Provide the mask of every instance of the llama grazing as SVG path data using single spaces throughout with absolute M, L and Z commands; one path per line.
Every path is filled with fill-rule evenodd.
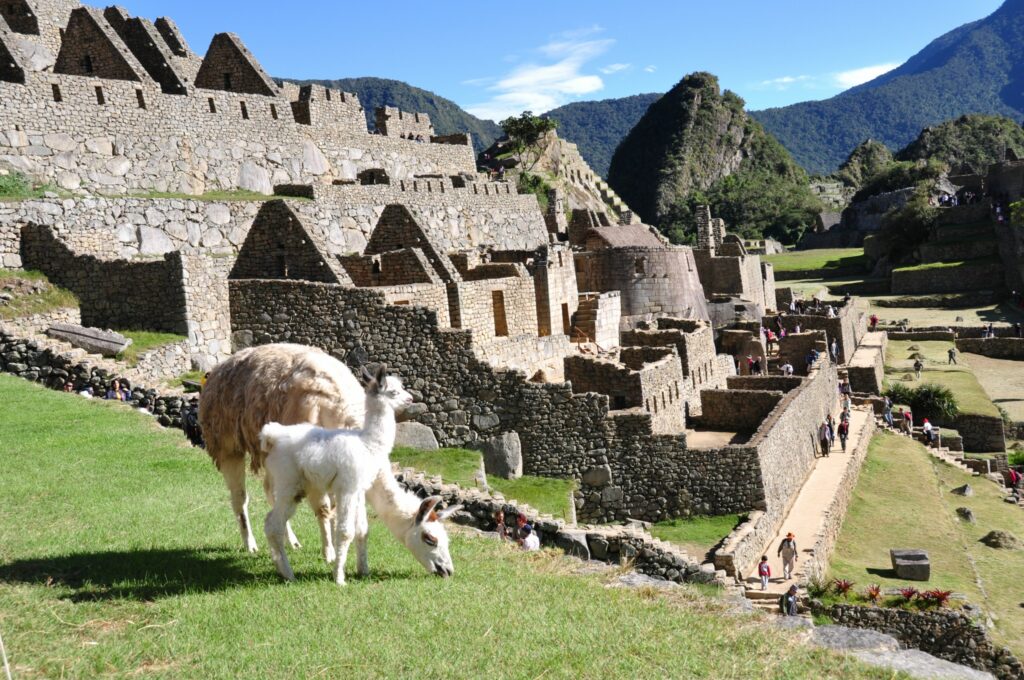
M 337 553 L 335 564 L 335 582 L 344 585 L 344 568 L 349 547 L 354 537 L 364 541 L 367 531 L 365 520 L 365 495 L 375 479 L 388 464 L 395 437 L 395 411 L 411 403 L 412 399 L 397 377 L 390 376 L 382 366 L 369 381 L 366 389 L 365 418 L 362 430 L 329 430 L 310 424 L 285 426 L 273 422 L 265 426 L 260 433 L 261 448 L 268 453 L 265 463 L 276 502 L 266 519 L 265 530 L 274 561 L 280 574 L 289 581 L 295 579 L 284 549 L 286 525 L 302 497 L 329 497 L 337 510 L 334 536 Z M 433 564 L 435 573 L 447 577 L 452 571 L 449 558 L 448 563 Z M 365 574 L 365 565 L 359 564 L 359 572 Z M 416 524 L 422 524 L 426 517 L 421 517 Z
M 266 455 L 259 443 L 260 430 L 268 422 L 287 424 L 311 423 L 326 428 L 356 428 L 364 423 L 365 391 L 345 365 L 316 348 L 281 343 L 242 350 L 213 369 L 203 390 L 199 416 L 208 452 L 223 475 L 231 495 L 232 508 L 240 527 L 244 547 L 253 553 L 257 548 L 251 529 L 245 478 L 245 459 L 248 451 L 253 472 L 263 472 Z M 438 573 L 438 566 L 451 571 L 447 534 L 442 523 L 457 507 L 435 513 L 440 497 L 421 499 L 400 486 L 384 465 L 365 496 L 386 526 L 429 572 Z M 333 512 L 328 497 L 307 499 L 319 519 L 324 559 L 335 562 L 330 520 Z M 368 570 L 365 537 L 355 537 L 360 574 Z M 274 506 L 271 475 L 264 475 L 264 486 L 269 503 Z M 365 527 L 365 506 L 361 506 L 357 521 Z M 299 546 L 287 524 L 285 530 L 293 547 Z

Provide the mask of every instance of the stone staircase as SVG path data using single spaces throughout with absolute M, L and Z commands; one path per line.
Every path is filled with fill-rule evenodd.
M 595 184 L 603 201 L 612 208 L 617 214 L 628 209 L 625 203 L 607 183 L 604 179 L 597 178 Z
M 973 476 L 979 476 L 977 472 L 964 463 L 964 459 L 941 443 L 941 430 L 938 446 L 924 445 L 931 457 Z M 879 429 L 903 436 L 911 436 L 916 441 L 924 443 L 924 434 L 922 428 L 915 425 L 912 430 L 912 435 L 908 435 L 896 428 L 889 426 L 880 415 L 875 414 L 876 424 Z

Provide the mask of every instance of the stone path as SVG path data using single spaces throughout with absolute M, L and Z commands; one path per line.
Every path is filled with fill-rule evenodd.
M 797 497 L 779 531 L 766 549 L 772 574 L 768 589 L 761 592 L 756 566 L 747 576 L 748 597 L 755 600 L 766 599 L 774 607 L 779 597 L 794 583 L 798 583 L 804 574 L 803 569 L 807 554 L 815 544 L 822 527 L 826 511 L 837 492 L 848 465 L 852 464 L 853 457 L 839 449 L 827 457 L 819 457 L 812 471 Z M 784 580 L 782 560 L 776 554 L 779 545 L 789 531 L 794 533 L 800 553 L 795 571 L 789 580 Z M 850 438 L 847 443 L 847 449 L 852 452 L 858 445 L 866 422 L 875 416 L 864 407 L 854 407 L 851 414 Z

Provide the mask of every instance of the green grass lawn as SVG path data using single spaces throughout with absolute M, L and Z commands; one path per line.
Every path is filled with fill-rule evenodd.
M 914 354 L 921 353 L 925 358 L 923 362 L 925 365 L 920 383 L 915 379 L 905 384 L 914 386 L 925 383 L 933 383 L 945 386 L 952 390 L 957 400 L 961 413 L 1000 417 L 999 412 L 962 356 L 958 355 L 959 365 L 948 365 L 947 351 L 954 343 L 945 341 L 915 341 L 893 340 L 888 343 L 885 362 L 887 381 L 903 381 L 903 377 L 908 374 L 913 375 Z M 917 350 L 909 349 L 916 346 Z
M 991 529 L 1000 528 L 1024 537 L 1024 511 L 1002 502 L 997 486 L 990 482 L 973 477 L 944 464 L 933 462 L 921 445 L 904 437 L 887 433 L 874 436 L 830 566 L 829 578 L 845 578 L 855 582 L 858 593 L 874 582 L 888 589 L 908 585 L 921 589 L 942 588 L 960 593 L 998 615 L 995 637 L 1019 654 L 1024 653 L 1024 610 L 1018 605 L 1022 600 L 1019 575 L 1024 572 L 1024 552 L 995 551 L 977 540 Z M 928 550 L 931 563 L 931 580 L 926 583 L 902 581 L 891 572 L 889 548 L 918 548 Z M 973 526 L 958 520 L 954 510 L 962 505 L 973 509 L 979 522 Z M 976 495 L 967 499 L 950 493 L 950 489 L 970 482 Z M 984 590 L 976 582 L 975 567 Z
M 774 269 L 778 272 L 812 270 L 823 270 L 866 266 L 863 248 L 837 248 L 835 249 L 823 249 L 792 251 L 780 254 L 762 256 L 763 260 L 773 265 Z
M 893 270 L 902 272 L 907 271 L 916 271 L 946 269 L 980 265 L 990 265 L 1001 264 L 1001 260 L 996 257 L 989 257 L 971 260 L 942 262 L 925 263 L 913 266 L 903 267 Z
M 462 449 L 443 449 L 436 451 L 422 451 L 405 448 L 396 448 L 392 454 L 392 460 L 406 467 L 412 467 L 429 474 L 439 476 L 446 482 L 458 484 L 464 488 L 476 488 L 476 479 L 481 469 L 481 452 Z M 568 519 L 572 516 L 570 495 L 575 487 L 574 481 L 570 480 L 525 476 L 514 481 L 488 475 L 487 482 L 492 489 L 501 493 L 507 498 L 520 501 L 557 518 Z
M 746 520 L 746 515 L 735 515 L 708 516 L 668 520 L 653 524 L 649 532 L 656 537 L 679 546 L 692 556 L 701 559 L 726 536 L 741 523 Z
M 80 305 L 74 294 L 64 289 L 51 285 L 47 290 L 41 293 L 29 295 L 18 295 L 6 304 L 0 304 L 0 319 L 13 319 L 43 313 L 62 308 L 76 308 Z M 5 282 L 20 279 L 33 281 L 47 279 L 42 273 L 29 271 L 0 269 L 0 290 Z
M 0 376 L 0 451 L 4 461 L 0 489 L 0 629 L 16 679 L 145 677 L 174 679 L 358 677 L 377 678 L 695 678 L 889 678 L 893 675 L 799 643 L 797 636 L 760 623 L 753 616 L 723 616 L 722 605 L 686 587 L 664 596 L 650 590 L 606 589 L 605 577 L 575 575 L 573 562 L 550 551 L 529 554 L 467 532 L 453 533 L 451 546 L 457 574 L 446 581 L 428 575 L 375 520 L 370 534 L 371 577 L 335 587 L 319 557 L 317 527 L 305 507 L 295 516 L 295 530 L 306 547 L 292 553 L 298 581 L 287 585 L 277 577 L 267 553 L 243 554 L 222 480 L 203 452 L 187 447 L 179 433 L 157 428 L 152 419 L 115 404 L 48 391 L 10 376 Z M 260 519 L 267 509 L 257 493 L 252 516 Z
M 143 353 L 160 346 L 185 341 L 186 337 L 178 334 L 137 330 L 119 330 L 117 331 L 134 342 L 116 357 L 130 365 L 135 365 Z

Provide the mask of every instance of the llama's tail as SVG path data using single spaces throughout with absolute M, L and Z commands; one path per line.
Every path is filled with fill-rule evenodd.
M 268 453 L 272 450 L 281 439 L 287 431 L 287 427 L 276 422 L 272 422 L 265 425 L 261 430 L 259 436 L 260 447 L 263 452 Z

